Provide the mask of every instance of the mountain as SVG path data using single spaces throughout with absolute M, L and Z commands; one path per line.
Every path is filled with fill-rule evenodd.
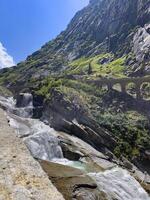
M 31 55 L 23 62 L 10 69 L 4 69 L 0 71 L 0 83 L 12 91 L 16 97 L 19 92 L 31 92 L 33 96 L 35 110 L 34 117 L 40 118 L 58 131 L 63 131 L 81 138 L 100 151 L 114 154 L 118 157 L 125 156 L 138 166 L 150 173 L 149 167 L 150 134 L 149 130 L 150 124 L 149 122 L 150 116 L 149 108 L 150 104 L 150 87 L 149 83 L 143 84 L 145 79 L 139 79 L 143 81 L 138 91 L 141 90 L 141 99 L 135 97 L 137 93 L 137 89 L 136 80 L 150 74 L 150 0 L 91 0 L 88 6 L 83 9 L 76 14 L 69 24 L 66 30 L 61 33 L 53 40 L 45 44 L 42 48 Z M 123 85 L 126 92 L 119 89 L 117 84 L 110 85 L 112 82 L 117 83 L 116 80 L 120 83 L 127 81 L 127 85 Z M 102 85 L 89 84 L 96 79 L 101 79 L 103 84 L 108 83 L 107 88 Z M 115 85 L 116 87 L 110 87 Z
M 150 24 L 149 26 L 150 18 L 150 0 L 91 0 L 88 6 L 76 13 L 76 14 L 69 24 L 66 30 L 61 33 L 53 40 L 44 45 L 41 49 L 37 51 L 27 58 L 25 62 L 19 63 L 15 72 L 18 72 L 17 81 L 19 75 L 19 80 L 24 81 L 24 74 L 27 80 L 33 77 L 47 76 L 52 73 L 57 73 L 67 68 L 68 62 L 83 57 L 89 57 L 108 52 L 110 52 L 114 54 L 116 58 L 126 55 L 128 56 L 127 63 L 128 68 L 124 68 L 129 71 L 128 75 L 135 76 L 135 75 L 142 76 L 148 74 L 150 70 L 149 65 L 150 57 L 149 53 L 150 47 Z

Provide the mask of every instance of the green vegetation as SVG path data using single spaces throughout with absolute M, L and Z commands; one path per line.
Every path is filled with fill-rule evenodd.
M 111 101 L 106 106 L 105 97 L 109 95 L 109 94 L 105 88 L 99 88 L 93 85 L 80 80 L 72 80 L 72 76 L 67 75 L 83 75 L 87 78 L 94 79 L 97 77 L 108 77 L 119 78 L 125 77 L 126 67 L 125 65 L 126 57 L 116 58 L 116 60 L 112 54 L 103 54 L 88 58 L 83 57 L 70 63 L 68 67 L 61 74 L 57 75 L 53 74 L 48 76 L 44 78 L 41 76 L 32 76 L 31 74 L 27 74 L 28 69 L 32 68 L 33 71 L 37 70 L 38 66 L 38 73 L 41 71 L 39 66 L 40 60 L 38 53 L 37 54 L 38 60 L 36 62 L 32 57 L 27 60 L 26 63 L 21 63 L 17 69 L 10 69 L 5 71 L 0 77 L 0 84 L 7 83 L 7 84 L 11 83 L 16 84 L 17 81 L 21 79 L 20 74 L 24 71 L 27 76 L 21 80 L 26 80 L 26 84 L 32 85 L 33 86 L 32 90 L 38 95 L 42 95 L 46 101 L 51 101 L 53 89 L 62 94 L 64 99 L 69 103 L 76 102 L 81 106 L 79 107 L 84 107 L 92 118 L 102 127 L 111 132 L 113 136 L 118 142 L 118 144 L 113 152 L 118 156 L 123 155 L 131 159 L 132 158 L 140 155 L 141 150 L 143 147 L 148 149 L 150 148 L 149 125 L 148 119 L 139 113 L 126 108 L 126 112 L 120 108 L 122 102 L 119 99 L 115 105 Z M 128 87 L 128 91 L 134 95 L 135 90 L 135 86 L 129 83 Z M 143 93 L 146 97 L 149 92 L 149 85 L 143 84 L 142 89 L 147 91 Z M 0 87 L 0 94 L 5 90 Z M 28 66 L 26 67 L 25 65 L 28 61 Z M 48 66 L 44 67 L 47 71 Z M 46 64 L 41 63 L 42 66 Z M 109 98 L 111 100 L 111 94 Z M 117 99 L 113 99 L 114 101 Z M 65 109 L 69 109 L 68 107 Z
M 12 96 L 12 94 L 6 87 L 0 86 L 0 95 L 8 97 L 8 96 Z
M 3 75 L 5 76 L 0 76 L 0 84 L 7 83 L 8 82 L 15 83 L 17 79 L 17 74 L 12 72 L 7 72 Z
M 114 114 L 106 112 L 105 111 L 104 115 L 100 115 L 99 118 L 100 125 L 104 127 L 113 133 L 116 138 L 117 138 L 118 144 L 113 152 L 117 155 L 115 156 L 121 157 L 119 156 L 123 155 L 131 159 L 131 158 L 136 157 L 140 155 L 140 151 L 142 147 L 146 148 L 150 148 L 150 138 L 148 128 L 148 122 L 147 118 L 134 111 L 129 111 L 129 112 Z
M 141 91 L 144 98 L 150 100 L 150 83 L 143 83 L 141 87 Z
M 113 55 L 109 54 L 101 54 L 94 57 L 86 58 L 84 57 L 74 61 L 68 65 L 70 65 L 70 68 L 65 72 L 69 74 L 84 75 L 88 75 L 89 65 L 91 65 L 91 71 L 92 71 L 91 75 L 94 76 L 113 77 L 125 77 L 125 71 L 126 67 L 124 63 L 125 63 L 126 57 L 123 57 L 116 59 L 113 58 Z
M 147 118 L 135 111 L 128 111 L 124 112 L 118 110 L 119 104 L 114 105 L 110 103 L 109 107 L 105 105 L 104 98 L 107 94 L 106 90 L 98 88 L 92 85 L 87 84 L 77 80 L 66 79 L 65 77 L 60 79 L 56 78 L 49 77 L 44 80 L 40 86 L 40 88 L 35 93 L 45 96 L 46 100 L 51 98 L 51 92 L 53 88 L 63 95 L 65 100 L 70 103 L 76 100 L 80 106 L 86 108 L 88 112 L 97 122 L 100 126 L 106 129 L 111 132 L 118 142 L 118 144 L 115 149 L 114 152 L 118 157 L 122 155 L 126 156 L 130 159 L 140 156 L 140 152 L 143 147 L 148 149 L 150 146 L 149 127 L 149 123 Z

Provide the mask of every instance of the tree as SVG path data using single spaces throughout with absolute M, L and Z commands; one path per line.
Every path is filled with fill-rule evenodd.
M 90 61 L 88 69 L 88 75 L 92 74 L 92 66 Z

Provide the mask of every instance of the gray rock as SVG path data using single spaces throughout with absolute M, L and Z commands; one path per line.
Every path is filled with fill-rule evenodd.
M 134 36 L 133 41 L 133 51 L 136 56 L 136 60 L 139 62 L 137 63 L 148 62 L 150 61 L 150 35 L 147 31 L 150 27 L 150 23 L 149 25 L 145 25 L 145 27 L 141 28 L 138 29 Z

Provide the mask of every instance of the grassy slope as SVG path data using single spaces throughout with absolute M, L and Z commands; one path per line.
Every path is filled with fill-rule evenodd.
M 94 57 L 88 58 L 81 58 L 70 63 L 70 67 L 67 72 L 70 74 L 87 74 L 88 72 L 89 64 L 91 64 L 92 71 L 92 75 L 96 76 L 113 77 L 125 77 L 125 69 L 126 71 L 125 61 L 126 57 L 122 57 L 117 59 L 113 59 L 113 55 L 109 54 L 101 54 Z

